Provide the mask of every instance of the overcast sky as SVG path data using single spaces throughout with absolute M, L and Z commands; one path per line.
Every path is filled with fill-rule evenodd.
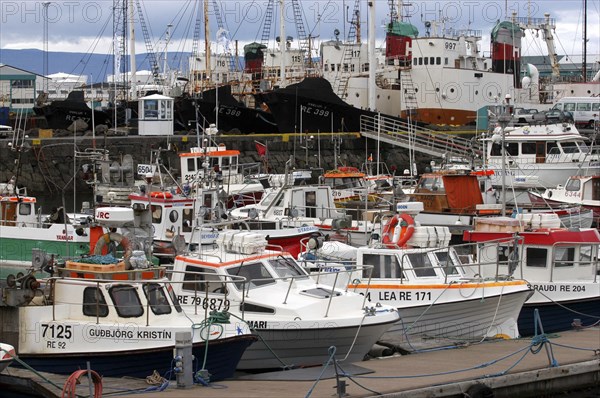
M 0 48 L 11 49 L 34 48 L 43 49 L 44 26 L 48 29 L 48 51 L 89 52 L 109 54 L 113 52 L 113 13 L 113 1 L 108 0 L 74 1 L 51 1 L 47 6 L 47 25 L 44 18 L 44 3 L 36 1 L 21 1 L 1 0 L 0 5 Z M 545 12 L 549 12 L 556 21 L 555 41 L 557 54 L 581 55 L 582 50 L 583 0 L 493 1 L 414 1 L 408 9 L 411 15 L 409 19 L 419 30 L 420 36 L 425 34 L 424 21 L 445 18 L 447 27 L 480 29 L 483 35 L 482 50 L 489 51 L 489 34 L 496 21 L 515 11 L 521 17 L 543 18 Z M 156 52 L 164 50 L 167 25 L 172 24 L 169 51 L 191 51 L 198 4 L 203 1 L 180 1 L 134 0 L 134 4 L 139 3 Z M 351 17 L 355 0 L 301 0 L 305 21 L 305 31 L 317 37 L 316 41 L 334 39 L 334 29 L 341 31 L 340 40 L 349 27 L 346 16 Z M 267 0 L 251 1 L 216 0 L 224 17 L 225 28 L 233 40 L 240 40 L 240 51 L 244 44 L 262 38 Z M 600 52 L 600 0 L 588 0 L 588 52 L 596 61 Z M 376 0 L 377 37 L 379 46 L 384 36 L 384 25 L 389 19 L 388 0 Z M 546 46 L 529 31 L 523 46 L 523 55 L 540 55 L 546 53 Z M 286 0 L 286 36 L 297 37 L 290 0 Z M 146 52 L 141 25 L 136 17 L 136 53 Z M 210 0 L 211 40 L 215 43 L 218 27 L 213 9 L 213 1 Z M 362 35 L 365 40 L 367 35 L 367 2 L 363 0 L 361 4 Z M 277 6 L 270 35 L 271 39 L 279 35 L 278 10 Z M 203 27 L 200 38 L 204 37 Z

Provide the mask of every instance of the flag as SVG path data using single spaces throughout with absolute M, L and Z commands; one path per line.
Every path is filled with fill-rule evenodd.
M 266 157 L 267 147 L 266 145 L 261 143 L 257 141 L 255 141 L 255 145 L 258 155 L 262 158 Z

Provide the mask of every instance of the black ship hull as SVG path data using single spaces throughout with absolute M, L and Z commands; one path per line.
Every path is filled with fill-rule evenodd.
M 198 97 L 182 97 L 177 99 L 175 103 L 175 113 L 179 123 L 195 129 L 196 121 L 203 129 L 211 124 L 216 124 L 220 130 L 227 132 L 238 132 L 242 134 L 259 133 L 277 133 L 278 129 L 272 114 L 259 109 L 246 107 L 233 98 L 230 86 L 223 86 L 218 89 L 218 99 L 215 89 L 202 92 Z M 219 106 L 217 119 L 217 101 Z
M 360 121 L 362 116 L 376 117 L 378 113 L 367 110 L 359 109 L 346 103 L 335 94 L 330 83 L 325 78 L 305 78 L 299 83 L 290 85 L 286 87 L 257 95 L 257 100 L 263 102 L 268 106 L 276 121 L 280 132 L 287 133 L 301 132 L 306 133 L 331 132 L 360 132 Z M 382 114 L 382 116 L 403 122 L 407 120 Z
M 34 106 L 34 112 L 39 116 L 43 116 L 46 120 L 48 129 L 67 129 L 77 121 L 81 121 L 86 123 L 88 127 L 102 125 L 112 126 L 110 115 L 106 112 L 98 110 L 93 110 L 84 102 L 83 92 L 79 91 L 72 91 L 66 100 L 54 101 L 47 105 L 39 106 Z

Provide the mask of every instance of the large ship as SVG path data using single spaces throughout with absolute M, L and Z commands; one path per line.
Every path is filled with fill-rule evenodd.
M 42 116 L 46 119 L 48 128 L 55 129 L 65 129 L 74 128 L 80 130 L 90 128 L 94 125 L 97 126 L 101 124 L 109 126 L 112 126 L 110 114 L 101 110 L 94 110 L 89 107 L 85 101 L 83 91 L 72 91 L 65 100 L 59 100 L 53 101 L 48 104 L 35 105 L 33 109 L 37 116 Z
M 386 27 L 385 49 L 371 49 L 366 42 L 335 39 L 322 43 L 320 49 L 322 78 L 329 82 L 331 87 L 314 79 L 304 84 L 277 89 L 260 96 L 273 112 L 278 123 L 286 123 L 279 129 L 298 131 L 358 131 L 351 123 L 368 109 L 374 109 L 387 117 L 403 118 L 436 125 L 465 125 L 482 126 L 487 119 L 486 107 L 500 103 L 509 93 L 516 103 L 539 108 L 549 108 L 554 100 L 563 95 L 573 96 L 580 89 L 590 90 L 590 85 L 562 84 L 544 82 L 534 65 L 523 63 L 521 59 L 521 42 L 527 29 L 541 29 L 550 53 L 555 54 L 551 36 L 556 22 L 546 13 L 543 18 L 521 18 L 513 14 L 510 20 L 498 22 L 491 31 L 491 56 L 484 56 L 480 46 L 483 33 L 479 30 L 467 29 L 459 30 L 447 27 L 444 19 L 424 21 L 424 34 L 420 35 L 417 27 L 399 18 L 399 13 L 391 13 L 392 17 Z M 375 86 L 375 103 L 369 104 L 369 86 Z M 375 77 L 370 75 L 371 59 L 377 59 Z M 559 67 L 553 62 L 553 81 Z M 369 49 L 375 52 L 374 58 L 369 55 Z

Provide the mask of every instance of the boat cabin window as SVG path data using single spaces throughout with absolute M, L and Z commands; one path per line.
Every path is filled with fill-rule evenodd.
M 559 267 L 574 266 L 575 254 L 575 247 L 555 247 L 554 252 L 554 266 Z
M 535 155 L 537 146 L 535 142 L 523 142 L 521 148 L 522 154 L 528 154 Z
M 155 315 L 160 315 L 167 314 L 171 313 L 171 307 L 165 292 L 163 288 L 160 284 L 156 283 L 151 283 L 147 284 L 144 284 L 143 289 L 149 304 L 150 308 Z
M 372 278 L 392 278 L 405 279 L 405 276 L 396 255 L 394 254 L 368 254 L 364 253 L 363 258 L 362 265 L 369 265 L 373 266 L 372 272 L 370 269 L 363 269 L 363 278 L 368 278 L 370 272 Z
M 518 143 L 507 143 L 506 148 L 507 154 L 510 155 L 514 156 L 518 156 L 519 152 L 518 151 Z M 495 143 L 491 145 L 490 156 L 501 156 L 502 154 L 501 147 L 502 149 L 501 144 L 497 144 Z
M 570 179 L 567 183 L 565 187 L 565 190 L 568 191 L 579 191 L 581 187 L 581 180 L 579 179 Z
M 182 232 L 190 232 L 192 231 L 193 219 L 193 210 L 189 208 L 183 210 L 182 215 Z
M 568 143 L 564 143 L 561 145 L 564 153 L 569 154 L 574 154 L 579 153 L 579 149 L 575 142 L 566 142 Z
M 459 275 L 459 271 L 456 267 L 457 263 L 454 260 L 453 256 L 449 256 L 449 252 L 445 251 L 441 251 L 433 253 L 439 262 L 443 272 L 447 275 Z
M 108 314 L 108 307 L 106 301 L 102 292 L 99 288 L 95 287 L 86 287 L 83 292 L 83 314 L 87 316 L 96 317 L 106 317 Z
M 152 214 L 152 222 L 155 223 L 161 223 L 162 221 L 162 207 L 157 205 L 153 205 L 151 206 Z
M 223 168 L 228 168 L 231 162 L 230 161 L 230 157 L 222 157 L 221 166 Z
M 444 190 L 443 182 L 442 178 L 423 178 L 419 184 L 419 188 L 427 189 L 433 191 Z
M 185 269 L 184 282 L 182 288 L 184 290 L 193 292 L 196 291 L 200 292 L 223 293 L 225 292 L 225 285 L 215 271 L 211 269 L 188 265 Z
M 129 285 L 117 285 L 109 288 L 109 293 L 112 300 L 115 305 L 115 309 L 120 317 L 138 317 L 143 315 L 144 311 L 136 288 Z
M 20 203 L 19 210 L 19 215 L 26 216 L 30 215 L 32 212 L 32 205 L 29 203 Z
M 278 258 L 268 260 L 269 265 L 273 268 L 278 277 L 283 278 L 288 277 L 292 277 L 301 276 L 308 277 L 293 259 L 284 257 L 276 257 Z
M 195 159 L 193 158 L 188 158 L 187 161 L 187 166 L 188 172 L 192 172 L 196 171 Z
M 417 277 L 435 277 L 436 273 L 432 263 L 427 253 L 409 253 L 407 256 L 410 262 Z
M 548 155 L 555 154 L 560 154 L 560 150 L 556 142 L 548 142 L 546 146 L 546 152 Z
M 526 266 L 531 267 L 540 267 L 545 268 L 547 261 L 547 249 L 542 248 L 538 248 L 528 247 L 526 250 Z
M 363 188 L 362 180 L 357 178 L 349 177 L 341 178 L 325 179 L 326 183 L 333 188 L 337 189 L 352 188 Z
M 590 147 L 585 143 L 581 142 L 579 143 L 578 143 L 580 150 L 583 153 L 590 153 Z
M 270 273 L 260 261 L 256 263 L 242 264 L 238 266 L 226 269 L 229 275 L 237 276 L 246 278 L 249 289 L 275 283 L 275 281 Z M 237 288 L 241 290 L 243 287 L 243 282 L 236 282 L 235 284 Z
M 262 200 L 261 199 L 261 204 L 265 206 L 272 206 L 270 205 L 277 207 L 281 206 L 282 203 L 284 198 L 284 195 L 280 195 L 278 191 L 274 191 L 267 194 L 269 195 L 264 196 Z
M 493 144 L 492 142 L 492 147 L 490 150 L 490 156 L 502 156 L 502 145 L 498 144 L 494 142 Z
M 585 246 L 580 246 L 579 251 L 579 266 L 589 266 L 595 263 L 598 268 L 597 252 L 597 245 L 594 251 L 594 247 L 590 245 L 583 245 Z

